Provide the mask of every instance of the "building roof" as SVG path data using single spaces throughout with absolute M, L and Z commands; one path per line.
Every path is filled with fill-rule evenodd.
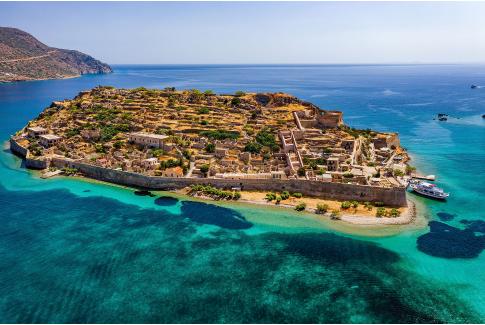
M 172 174 L 182 175 L 182 176 L 184 175 L 183 170 L 180 166 L 175 166 L 177 167 L 168 168 L 163 171 L 163 174 L 174 173 Z
M 38 137 L 43 138 L 47 140 L 57 140 L 61 139 L 61 137 L 53 134 L 43 134 L 45 135 L 41 135 Z
M 167 135 L 163 135 L 151 133 L 139 132 L 133 132 L 135 133 L 130 133 L 130 136 L 135 136 L 146 137 L 153 138 L 161 140 L 168 138 L 168 136 Z
M 32 127 L 27 128 L 27 129 L 32 131 L 35 132 L 39 132 L 46 131 L 46 129 L 42 127 L 36 126 Z

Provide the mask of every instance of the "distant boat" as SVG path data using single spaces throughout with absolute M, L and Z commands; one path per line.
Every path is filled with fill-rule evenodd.
M 447 121 L 448 117 L 448 115 L 443 113 L 439 113 L 437 116 L 439 121 Z
M 443 189 L 439 188 L 434 184 L 433 184 L 426 182 L 421 181 L 411 180 L 409 184 L 409 185 L 413 191 L 424 196 L 440 200 L 445 200 L 449 197 L 449 193 L 444 193 Z
M 475 85 L 471 85 L 471 89 L 475 89 L 479 87 Z

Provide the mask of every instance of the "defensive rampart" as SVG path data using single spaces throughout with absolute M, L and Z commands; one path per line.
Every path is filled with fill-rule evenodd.
M 177 178 L 146 176 L 141 174 L 130 172 L 105 168 L 75 161 L 65 158 L 54 158 L 47 160 L 31 159 L 36 162 L 30 165 L 34 168 L 46 168 L 49 164 L 59 168 L 68 167 L 75 168 L 84 175 L 90 178 L 122 185 L 157 190 L 167 190 L 180 189 L 195 184 L 209 184 L 216 187 L 228 189 L 238 187 L 244 190 L 267 191 L 280 191 L 299 192 L 308 196 L 319 197 L 323 199 L 368 201 L 373 202 L 382 202 L 387 205 L 394 206 L 406 206 L 406 192 L 404 187 L 396 187 L 390 188 L 362 185 L 291 179 L 284 180 L 274 179 L 234 179 L 194 178 Z M 11 139 L 10 144 L 12 151 L 26 159 L 26 166 L 30 167 L 27 163 L 29 153 L 27 149 L 18 144 L 15 140 Z

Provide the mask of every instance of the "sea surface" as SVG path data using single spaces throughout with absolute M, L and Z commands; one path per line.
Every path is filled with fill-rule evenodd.
M 354 127 L 399 132 L 402 144 L 412 156 L 412 163 L 422 174 L 436 174 L 438 185 L 451 193 L 448 202 L 438 202 L 408 194 L 425 208 L 420 211 L 429 226 L 404 228 L 399 234 L 390 235 L 381 229 L 349 232 L 291 211 L 235 204 L 217 205 L 183 199 L 160 193 L 154 197 L 134 195 L 133 189 L 74 178 L 39 179 L 36 174 L 23 168 L 21 161 L 4 146 L 0 155 L 0 322 L 43 323 L 294 323 L 396 323 L 485 323 L 485 118 L 485 66 L 463 65 L 384 65 L 222 66 L 212 65 L 114 66 L 114 74 L 84 76 L 76 79 L 0 84 L 0 139 L 2 143 L 55 100 L 71 98 L 81 91 L 100 85 L 123 87 L 210 89 L 218 93 L 231 93 L 238 90 L 253 92 L 287 92 L 327 109 L 343 110 L 346 123 Z M 435 120 L 437 113 L 447 113 L 450 117 L 445 123 Z M 471 83 L 480 86 L 471 90 Z

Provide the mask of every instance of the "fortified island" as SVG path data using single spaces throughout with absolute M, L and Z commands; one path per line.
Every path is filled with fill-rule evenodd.
M 170 88 L 159 90 L 141 88 L 127 89 L 100 86 L 80 93 L 74 99 L 55 102 L 10 139 L 11 150 L 24 158 L 27 168 L 46 169 L 49 174 L 62 169 L 66 173 L 75 172 L 87 177 L 119 184 L 149 189 L 179 189 L 196 185 L 207 185 L 233 191 L 288 191 L 323 199 L 380 202 L 389 206 L 406 207 L 405 183 L 402 176 L 409 172 L 408 155 L 401 146 L 397 134 L 350 128 L 343 123 L 343 112 L 323 109 L 285 93 L 242 93 L 216 95 L 211 91 L 186 90 L 180 91 Z

